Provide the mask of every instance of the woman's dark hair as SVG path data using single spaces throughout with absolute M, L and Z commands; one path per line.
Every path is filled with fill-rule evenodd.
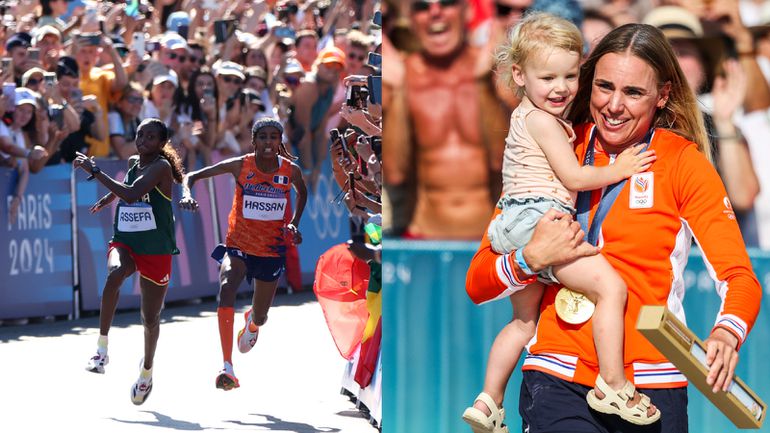
M 53 13 L 53 11 L 50 5 L 50 4 L 52 0 L 40 0 L 41 10 L 41 16 L 51 16 Z
M 154 118 L 148 118 L 140 123 L 139 128 L 146 126 L 152 126 L 157 128 L 160 133 L 160 137 L 161 141 L 165 142 L 164 146 L 160 149 L 160 155 L 170 163 L 174 180 L 178 183 L 182 182 L 185 172 L 181 159 L 178 154 L 169 141 L 169 129 L 160 119 Z
M 213 86 L 215 103 L 216 107 L 219 107 L 218 90 L 215 76 L 207 66 L 202 66 L 201 68 L 193 72 L 189 81 L 186 95 L 180 91 L 176 91 L 174 103 L 177 106 L 175 110 L 177 114 L 186 114 L 188 107 L 191 114 L 191 118 L 196 121 L 203 120 L 203 113 L 200 106 L 200 100 L 195 91 L 198 78 L 202 75 L 208 75 L 213 79 L 214 87 Z M 217 108 L 216 113 L 216 121 L 218 124 L 219 118 L 219 111 Z M 210 121 L 213 119 L 206 119 Z
M 656 75 L 659 89 L 668 84 L 670 85 L 669 95 L 664 108 L 658 108 L 654 116 L 652 126 L 668 129 L 697 144 L 699 150 L 705 154 L 708 160 L 712 160 L 702 115 L 699 110 L 697 101 L 687 82 L 672 48 L 661 31 L 654 26 L 643 24 L 627 24 L 613 30 L 600 41 L 581 67 L 578 89 L 568 117 L 573 124 L 591 122 L 590 103 L 596 65 L 601 58 L 608 54 L 630 54 L 642 60 L 652 68 Z

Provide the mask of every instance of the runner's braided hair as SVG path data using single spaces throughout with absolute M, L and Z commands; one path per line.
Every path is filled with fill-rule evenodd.
M 160 155 L 170 163 L 174 180 L 178 183 L 182 183 L 183 178 L 185 174 L 185 170 L 180 157 L 170 142 L 169 137 L 169 131 L 164 122 L 157 118 L 148 118 L 141 122 L 140 127 L 144 125 L 153 126 L 157 127 L 160 133 L 160 137 L 161 141 L 165 142 L 164 146 L 159 150 Z
M 279 130 L 282 136 L 284 131 L 283 125 L 276 119 L 268 117 L 262 117 L 254 122 L 252 129 L 252 144 L 256 143 L 256 137 L 259 130 L 265 127 L 271 126 Z M 290 153 L 285 146 L 282 139 L 279 145 L 279 155 L 291 161 L 295 161 L 299 158 Z

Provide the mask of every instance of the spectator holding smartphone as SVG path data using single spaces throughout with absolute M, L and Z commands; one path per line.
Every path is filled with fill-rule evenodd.
M 97 101 L 100 108 L 101 121 L 106 125 L 109 102 L 113 94 L 120 92 L 128 83 L 128 78 L 123 67 L 122 59 L 109 38 L 100 34 L 82 34 L 75 38 L 73 49 L 80 73 L 80 88 L 85 95 L 95 95 Z M 87 138 L 89 146 L 89 156 L 106 157 L 110 155 L 110 143 L 105 135 L 100 141 L 91 136 Z M 96 66 L 101 50 L 107 51 L 113 63 L 113 68 L 109 71 Z
M 40 50 L 40 59 L 43 69 L 51 72 L 55 72 L 59 57 L 62 55 L 61 48 L 62 36 L 60 32 L 55 26 L 48 25 L 37 28 L 33 41 L 33 46 Z

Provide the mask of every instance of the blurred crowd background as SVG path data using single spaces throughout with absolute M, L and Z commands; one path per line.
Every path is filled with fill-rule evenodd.
M 645 23 L 658 27 L 670 41 L 693 92 L 697 95 L 715 155 L 714 163 L 721 176 L 740 225 L 747 246 L 770 249 L 770 40 L 770 2 L 762 0 L 442 0 L 386 0 L 383 5 L 384 101 L 385 178 L 385 233 L 412 239 L 479 239 L 487 225 L 499 193 L 502 152 L 510 114 L 519 101 L 493 70 L 495 48 L 505 39 L 508 32 L 528 11 L 547 11 L 571 20 L 584 33 L 585 55 L 611 29 L 630 22 Z
M 367 77 L 379 74 L 380 27 L 372 22 L 377 0 L 269 0 L 265 1 L 163 0 L 94 1 L 72 0 L 4 0 L 0 2 L 0 76 L 4 82 L 0 105 L 0 165 L 17 169 L 19 180 L 9 206 L 11 221 L 15 218 L 28 177 L 48 165 L 72 162 L 77 151 L 99 158 L 126 159 L 137 151 L 134 143 L 137 126 L 146 117 L 160 117 L 173 132 L 171 140 L 189 170 L 252 151 L 250 131 L 254 120 L 263 116 L 275 117 L 285 125 L 284 141 L 297 157 L 310 188 L 315 187 L 324 164 L 329 165 L 330 129 L 338 128 L 344 132 L 350 125 L 363 125 L 351 139 L 355 145 L 358 135 L 377 136 L 380 117 L 379 104 L 346 104 L 352 86 L 368 97 Z

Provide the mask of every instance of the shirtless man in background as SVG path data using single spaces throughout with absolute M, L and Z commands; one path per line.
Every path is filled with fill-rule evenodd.
M 499 179 L 504 143 L 510 111 L 496 98 L 491 72 L 483 60 L 489 54 L 468 45 L 466 34 L 466 0 L 412 0 L 409 12 L 413 31 L 421 46 L 421 50 L 406 57 L 401 65 L 399 57 L 383 45 L 388 71 L 384 73 L 383 99 L 385 104 L 384 165 L 385 182 L 392 186 L 413 185 L 414 207 L 405 236 L 430 239 L 476 239 L 485 229 L 500 192 L 496 183 Z M 401 211 L 399 204 L 394 204 L 394 212 Z

